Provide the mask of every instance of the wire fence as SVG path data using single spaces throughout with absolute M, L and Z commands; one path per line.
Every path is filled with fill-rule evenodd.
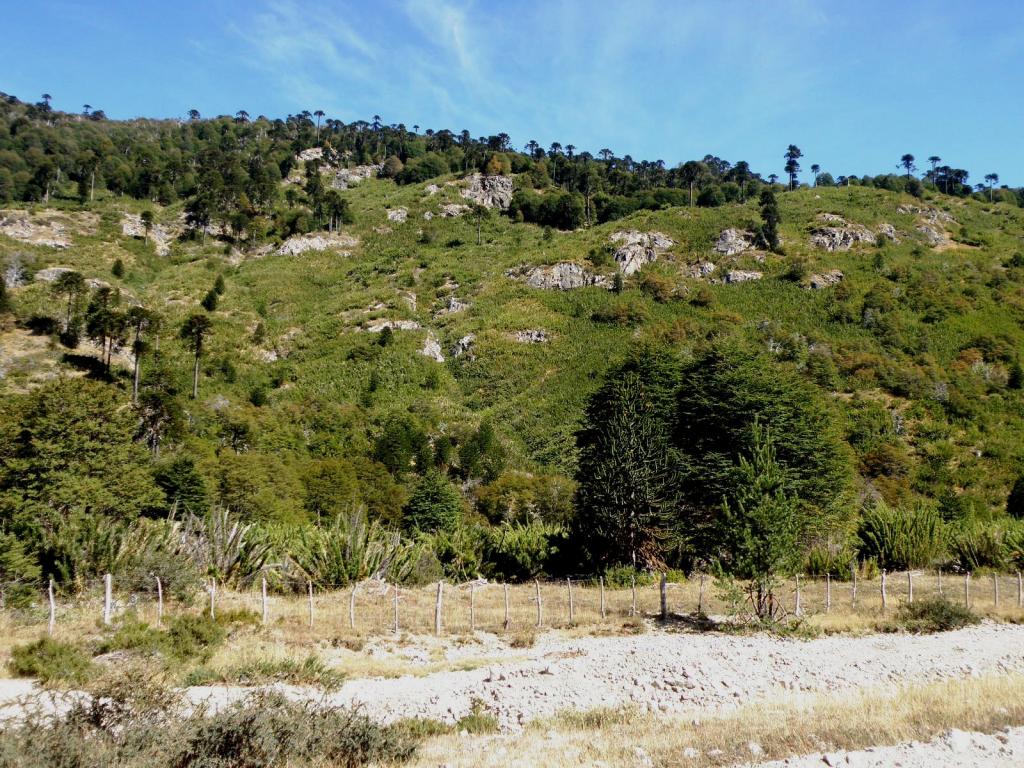
M 5 599 L 0 605 L 0 615 L 21 626 L 43 625 L 51 635 L 87 624 L 111 625 L 127 614 L 158 626 L 181 614 L 243 617 L 264 625 L 309 630 L 336 636 L 370 636 L 407 632 L 411 634 L 462 634 L 476 631 L 501 632 L 602 624 L 646 617 L 669 620 L 704 615 L 729 615 L 750 610 L 741 598 L 744 584 L 731 590 L 706 574 L 694 574 L 685 581 L 667 582 L 663 574 L 650 574 L 627 586 L 607 586 L 602 579 L 566 579 L 507 584 L 478 580 L 457 584 L 444 582 L 421 586 L 403 586 L 380 581 L 365 581 L 346 588 L 322 591 L 309 584 L 304 594 L 269 592 L 265 580 L 245 589 L 225 589 L 211 581 L 204 591 L 191 600 L 169 599 L 157 578 L 148 590 L 121 591 L 111 575 L 72 598 L 58 596 L 52 585 L 28 605 L 8 606 Z M 1020 574 L 957 574 L 921 570 L 889 573 L 841 581 L 831 576 L 794 578 L 777 587 L 776 595 L 785 614 L 804 617 L 827 615 L 878 618 L 893 614 L 906 604 L 940 597 L 985 615 L 1024 616 L 1024 585 Z

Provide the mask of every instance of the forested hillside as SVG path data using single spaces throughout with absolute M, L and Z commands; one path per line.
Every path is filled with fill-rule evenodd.
M 143 588 L 154 571 L 184 590 L 204 573 L 241 581 L 269 572 L 279 584 L 340 585 L 381 570 L 410 581 L 473 575 L 518 579 L 546 573 L 628 573 L 620 568 L 716 568 L 740 577 L 881 567 L 1015 568 L 1024 565 L 1024 368 L 1024 190 L 1000 188 L 994 172 L 973 189 L 967 173 L 932 156 L 921 175 L 908 153 L 901 174 L 835 176 L 813 164 L 801 184 L 801 151 L 781 146 L 776 176 L 710 156 L 673 167 L 559 144 L 512 149 L 510 138 L 328 119 L 323 114 L 114 121 L 91 108 L 76 116 L 4 96 L 0 114 L 0 583 L 33 587 L 50 575 L 71 590 L 112 569 Z M 243 524 L 229 558 L 212 544 L 236 522 Z

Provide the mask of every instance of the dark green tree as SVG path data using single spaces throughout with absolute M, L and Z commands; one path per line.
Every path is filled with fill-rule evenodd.
M 411 529 L 430 533 L 441 532 L 452 533 L 459 523 L 463 506 L 462 498 L 457 488 L 440 472 L 430 469 L 421 478 L 404 509 L 404 518 L 406 526 Z
M 66 307 L 64 327 L 65 333 L 71 329 L 74 315 L 78 308 L 80 300 L 86 291 L 86 285 L 83 276 L 75 271 L 62 272 L 52 284 L 52 292 L 66 301 Z
M 1007 499 L 1006 506 L 1007 513 L 1012 517 L 1019 520 L 1024 518 L 1024 475 L 1020 475 L 1014 482 Z
M 8 313 L 12 311 L 12 304 L 10 296 L 8 292 L 6 282 L 2 274 L 0 277 L 0 315 Z
M 105 372 L 110 373 L 112 353 L 124 343 L 127 324 L 126 314 L 119 309 L 120 295 L 109 286 L 102 286 L 95 291 L 85 312 L 85 330 L 90 339 L 100 346 L 101 358 Z
M 767 187 L 762 190 L 760 198 L 760 210 L 762 218 L 761 235 L 764 247 L 774 252 L 779 251 L 780 243 L 778 228 L 781 218 L 775 194 L 771 188 Z
M 796 180 L 801 168 L 798 160 L 803 156 L 801 151 L 795 144 L 789 145 L 785 154 L 786 163 L 784 169 L 789 178 L 789 189 L 792 190 L 796 187 Z
M 142 358 L 148 350 L 147 335 L 159 328 L 159 318 L 155 313 L 139 305 L 134 305 L 126 312 L 126 321 L 132 335 L 133 373 L 132 382 L 132 402 L 137 405 L 140 379 L 140 363 Z
M 157 467 L 154 473 L 155 482 L 165 494 L 168 507 L 179 515 L 193 514 L 199 516 L 205 515 L 209 510 L 209 497 L 205 481 L 196 469 L 194 461 L 188 456 L 178 455 Z
M 179 335 L 189 348 L 194 357 L 192 399 L 198 399 L 200 363 L 206 340 L 212 328 L 212 323 L 208 315 L 196 313 L 189 316 L 180 328 Z
M 905 171 L 906 178 L 909 180 L 913 171 L 916 170 L 915 162 L 915 158 L 913 154 L 907 153 L 902 156 L 900 160 L 900 165 Z

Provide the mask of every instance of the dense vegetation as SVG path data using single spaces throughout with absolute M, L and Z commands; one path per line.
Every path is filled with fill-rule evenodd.
M 909 154 L 902 175 L 834 177 L 814 165 L 812 186 L 799 184 L 801 150 L 790 145 L 780 165 L 788 184 L 712 156 L 671 167 L 557 145 L 512 150 L 510 139 L 327 120 L 319 112 L 288 117 L 110 121 L 97 111 L 75 116 L 7 97 L 0 104 L 0 204 L 60 218 L 68 248 L 0 235 L 0 387 L 0 583 L 36 589 L 47 577 L 75 589 L 112 570 L 134 588 L 148 589 L 154 572 L 184 594 L 206 573 L 242 583 L 269 572 L 277 585 L 338 585 L 379 573 L 406 581 L 477 575 L 512 579 L 617 567 L 713 567 L 754 581 L 802 569 L 846 574 L 856 558 L 883 566 L 1018 567 L 1024 554 L 1022 452 L 1024 192 L 1000 187 L 994 173 L 977 189 L 935 156 L 920 179 Z M 514 189 L 504 216 L 474 202 L 462 216 L 443 217 L 439 206 L 461 204 L 462 175 L 513 176 Z M 667 234 L 671 249 L 633 275 L 617 270 L 610 235 L 626 229 Z M 539 290 L 513 278 L 522 267 L 570 262 L 608 281 L 566 291 Z M 823 213 L 872 230 L 892 223 L 898 237 L 863 238 L 848 250 L 822 251 L 809 240 Z M 739 285 L 694 276 L 691 267 L 710 258 L 726 269 L 757 270 L 764 278 Z M 711 248 L 728 226 L 752 233 L 756 248 L 726 258 Z M 320 233 L 329 243 L 296 255 L 277 248 L 304 233 Z M 920 233 L 921 211 L 941 219 L 946 241 L 930 242 Z M 841 268 L 844 279 L 819 291 L 805 289 L 811 275 Z M 369 179 L 335 186 L 333 173 L 371 163 Z M 446 360 L 418 353 L 435 338 Z

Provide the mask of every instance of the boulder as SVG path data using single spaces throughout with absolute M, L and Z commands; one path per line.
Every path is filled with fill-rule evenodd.
M 471 209 L 468 205 L 454 203 L 450 204 L 441 205 L 440 212 L 440 216 L 446 218 L 453 218 L 462 216 Z
M 861 225 L 848 223 L 840 217 L 833 214 L 821 214 L 818 218 L 829 226 L 819 226 L 811 230 L 811 243 L 816 247 L 832 252 L 849 250 L 855 244 L 861 242 L 874 242 L 875 236 L 869 229 Z
M 51 267 L 36 271 L 33 279 L 44 282 L 55 282 L 61 275 L 75 271 L 71 268 L 65 267 Z
M 836 269 L 820 274 L 815 274 L 810 277 L 808 281 L 807 288 L 814 290 L 821 290 L 835 285 L 839 283 L 844 279 L 844 275 L 841 271 Z
M 370 322 L 366 325 L 365 330 L 372 333 L 378 333 L 384 330 L 384 328 L 389 328 L 393 330 L 419 330 L 421 327 L 417 321 L 407 320 L 379 319 Z
M 695 264 L 690 265 L 685 269 L 684 274 L 688 277 L 695 279 L 701 279 L 707 277 L 717 269 L 716 265 L 708 261 L 702 261 Z
M 403 207 L 387 211 L 387 220 L 398 223 L 402 223 L 406 221 L 408 216 L 408 210 Z
M 358 242 L 353 236 L 337 233 L 323 233 L 319 234 L 292 235 L 278 249 L 278 254 L 295 256 L 311 251 L 337 251 L 345 255 L 349 255 L 348 251 L 343 249 L 354 247 Z
M 175 224 L 154 224 L 150 229 L 148 237 L 154 244 L 157 255 L 166 257 L 170 252 L 170 245 L 184 232 L 180 221 Z M 122 216 L 122 234 L 127 237 L 146 239 L 146 231 L 141 216 L 136 214 L 127 213 Z
M 434 215 L 433 212 L 429 211 L 425 211 L 423 215 L 423 219 L 428 221 L 433 219 Z
M 464 311 L 469 305 L 454 296 L 449 296 L 445 301 L 443 307 L 436 312 L 436 315 L 452 314 Z
M 453 358 L 460 357 L 464 355 L 471 360 L 475 358 L 472 348 L 476 339 L 475 334 L 470 333 L 459 339 L 451 348 L 450 353 Z
M 323 147 L 314 147 L 303 150 L 296 156 L 299 161 L 305 162 L 315 160 L 319 160 L 323 158 Z
M 427 335 L 422 348 L 418 351 L 423 355 L 440 363 L 446 362 L 439 342 L 432 332 Z
M 0 234 L 24 243 L 60 249 L 71 247 L 71 234 L 65 221 L 59 215 L 43 214 L 34 217 L 25 211 L 12 210 L 0 212 Z
M 674 241 L 659 232 L 649 232 L 643 233 L 636 230 L 627 230 L 612 234 L 610 240 L 614 243 L 620 244 L 613 256 L 623 274 L 628 275 L 634 274 L 647 264 L 655 261 L 662 252 L 674 245 Z
M 425 191 L 432 196 L 440 191 L 440 187 L 436 184 L 431 183 L 425 187 Z
M 725 274 L 724 282 L 728 284 L 732 284 L 744 282 L 760 280 L 763 276 L 763 272 L 755 271 L 731 270 Z
M 895 243 L 899 243 L 898 233 L 893 225 L 886 223 L 882 223 L 877 228 L 877 233 Z
M 924 240 L 929 246 L 934 247 L 945 245 L 948 241 L 948 237 L 945 233 L 935 226 L 931 224 L 924 223 L 917 226 L 916 231 L 922 235 Z
M 462 197 L 489 208 L 507 209 L 512 201 L 513 193 L 513 180 L 510 176 L 500 175 L 486 175 L 475 173 L 468 177 L 468 186 L 460 192 Z
M 715 244 L 714 249 L 716 252 L 727 256 L 732 256 L 753 248 L 757 237 L 752 233 L 748 231 L 731 228 L 724 229 Z
M 544 343 L 548 342 L 549 338 L 547 332 L 542 329 L 527 329 L 529 330 L 517 331 L 513 335 L 514 340 L 520 343 L 527 343 L 531 344 Z
M 518 270 L 511 270 L 505 274 L 515 279 L 520 279 L 533 288 L 548 290 L 569 290 L 589 286 L 605 286 L 609 283 L 606 277 L 590 273 L 585 268 L 578 264 L 570 262 L 563 262 L 552 265 L 535 267 Z
M 343 168 L 336 171 L 332 184 L 333 188 L 343 190 L 360 183 L 364 180 L 375 177 L 379 173 L 382 168 L 382 164 L 377 164 L 373 165 L 364 165 L 353 168 Z

